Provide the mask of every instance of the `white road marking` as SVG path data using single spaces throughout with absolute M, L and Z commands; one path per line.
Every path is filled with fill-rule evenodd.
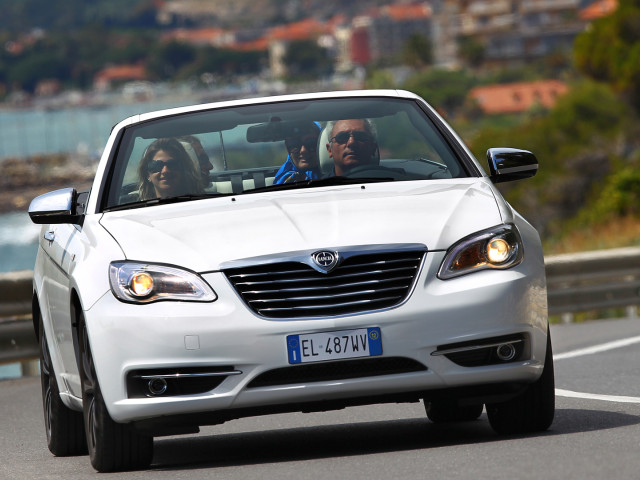
M 640 343 L 640 336 L 637 336 L 588 347 L 554 355 L 554 362 L 561 360 L 599 353 Z M 571 398 L 576 398 L 605 401 L 620 403 L 631 403 L 640 404 L 640 397 L 621 396 L 594 394 L 577 392 L 561 389 L 555 389 L 556 396 Z
M 618 396 L 583 393 L 560 389 L 556 389 L 555 392 L 556 396 L 585 399 L 605 401 L 619 403 L 631 403 L 640 404 L 640 397 Z
M 575 350 L 559 354 L 554 354 L 554 361 L 570 358 L 574 358 L 580 356 L 593 354 L 624 347 L 638 343 L 640 343 L 640 336 L 639 336 L 618 340 L 602 344 Z

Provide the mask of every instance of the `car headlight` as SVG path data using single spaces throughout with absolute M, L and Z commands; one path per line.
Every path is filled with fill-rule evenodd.
M 510 268 L 520 263 L 523 257 L 523 247 L 521 237 L 515 225 L 506 224 L 473 234 L 461 240 L 452 246 L 448 251 L 438 273 L 439 279 L 448 279 L 473 272 L 486 269 L 505 269 Z
M 168 266 L 125 261 L 110 263 L 109 275 L 111 288 L 115 296 L 121 301 L 133 303 L 147 303 L 165 300 L 207 302 L 216 301 L 217 296 L 208 284 L 197 274 L 186 270 Z

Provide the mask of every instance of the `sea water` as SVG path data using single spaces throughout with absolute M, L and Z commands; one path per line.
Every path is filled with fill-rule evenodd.
M 22 270 L 32 270 L 34 266 L 37 249 L 37 244 L 41 226 L 32 223 L 26 211 L 0 214 L 0 273 L 10 272 Z

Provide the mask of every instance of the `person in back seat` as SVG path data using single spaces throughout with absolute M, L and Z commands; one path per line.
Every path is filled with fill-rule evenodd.
M 294 134 L 285 138 L 285 143 L 288 153 L 287 159 L 277 172 L 274 180 L 274 184 L 281 184 L 316 179 L 320 178 L 320 172 L 317 151 L 318 140 L 321 129 L 318 123 L 310 122 L 297 128 Z
M 210 179 L 209 172 L 213 169 L 213 165 L 200 140 L 196 137 L 192 135 L 186 135 L 178 138 L 178 140 L 185 146 L 185 150 L 189 144 L 191 146 L 196 157 L 201 175 L 203 188 L 207 188 L 210 184 Z

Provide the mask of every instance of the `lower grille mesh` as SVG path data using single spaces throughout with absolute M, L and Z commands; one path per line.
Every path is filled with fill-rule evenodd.
M 339 361 L 286 367 L 268 371 L 258 376 L 249 383 L 248 388 L 253 388 L 304 383 L 339 380 L 406 373 L 413 372 L 426 371 L 427 367 L 414 360 L 401 357 L 384 357 L 386 358 Z

